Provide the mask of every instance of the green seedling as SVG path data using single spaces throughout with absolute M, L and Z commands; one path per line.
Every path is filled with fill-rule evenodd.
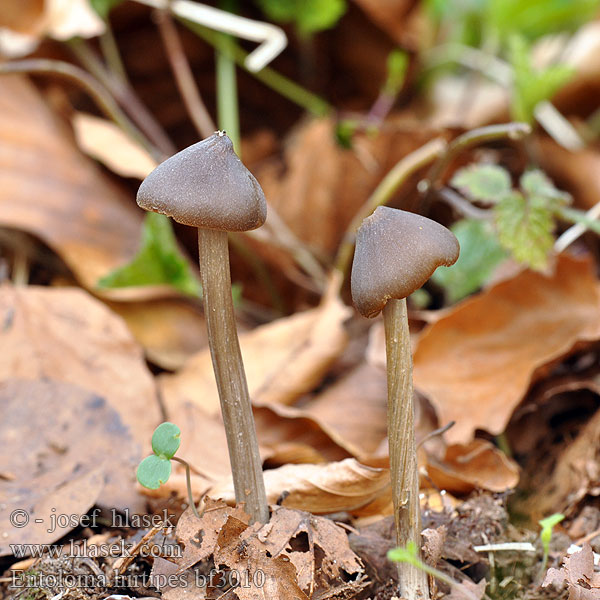
M 152 437 L 152 447 L 153 453 L 141 461 L 137 470 L 137 480 L 144 487 L 155 490 L 168 481 L 171 474 L 171 461 L 174 460 L 185 466 L 186 471 L 186 479 L 188 498 L 189 503 L 195 515 L 200 518 L 194 502 L 191 487 L 191 472 L 189 464 L 185 460 L 174 456 L 179 448 L 181 432 L 178 426 L 169 422 L 162 422 L 155 430 Z
M 423 562 L 419 557 L 418 549 L 415 543 L 411 541 L 404 547 L 398 547 L 387 552 L 387 558 L 394 562 L 408 564 L 438 580 L 449 585 L 451 589 L 458 589 L 462 597 L 467 597 L 476 600 L 477 596 L 463 585 L 455 581 L 446 574 Z
M 546 518 L 539 521 L 539 524 L 542 528 L 540 535 L 540 539 L 542 543 L 543 551 L 543 558 L 541 570 L 542 575 L 544 574 L 546 569 L 549 555 L 550 545 L 554 527 L 564 519 L 566 515 L 559 513 L 555 513 Z

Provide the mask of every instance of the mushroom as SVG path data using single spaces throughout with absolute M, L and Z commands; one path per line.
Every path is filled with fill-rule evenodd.
M 235 154 L 231 140 L 221 130 L 208 138 L 179 152 L 162 163 L 141 182 L 136 201 L 144 209 L 168 215 L 178 222 L 198 228 L 199 261 L 203 291 L 204 312 L 207 324 L 209 344 L 218 390 L 230 457 L 236 501 L 245 503 L 245 509 L 254 521 L 266 523 L 269 516 L 255 427 L 237 332 L 232 300 L 228 245 L 228 233 L 251 230 L 261 226 L 266 218 L 266 201 L 260 185 Z
M 357 232 L 355 255 L 351 275 L 351 291 L 354 304 L 363 316 L 371 318 L 383 311 L 386 345 L 388 393 L 388 430 L 392 495 L 398 545 L 405 546 L 412 541 L 417 548 L 421 547 L 421 535 L 418 472 L 414 428 L 412 372 L 412 361 L 406 303 L 406 297 L 419 288 L 429 279 L 438 266 L 448 266 L 456 262 L 459 252 L 459 243 L 450 231 L 438 223 L 419 215 L 386 207 L 378 207 L 373 214 L 365 219 Z M 400 596 L 409 600 L 428 598 L 427 574 L 411 564 L 399 563 Z

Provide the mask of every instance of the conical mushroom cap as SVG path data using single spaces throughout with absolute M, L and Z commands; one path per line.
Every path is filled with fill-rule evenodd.
M 438 266 L 449 266 L 456 262 L 459 254 L 459 245 L 455 236 L 446 228 L 438 223 L 420 215 L 386 207 L 378 207 L 372 215 L 364 220 L 357 232 L 356 246 L 351 278 L 351 291 L 354 304 L 360 313 L 366 317 L 374 317 L 382 310 L 389 299 L 402 299 L 421 287 L 431 276 Z
M 143 181 L 138 191 L 137 202 L 141 208 L 170 216 L 177 222 L 199 228 L 233 231 L 245 231 L 254 229 L 262 225 L 266 218 L 266 201 L 260 185 L 235 154 L 231 140 L 222 131 L 216 133 L 174 155 L 155 168 Z

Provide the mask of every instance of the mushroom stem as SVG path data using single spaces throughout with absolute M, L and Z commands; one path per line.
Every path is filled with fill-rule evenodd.
M 419 484 L 414 426 L 412 370 L 412 358 L 408 324 L 406 299 L 389 299 L 383 310 L 386 344 L 388 395 L 388 433 L 393 505 L 398 546 L 405 547 L 411 540 L 419 550 L 421 546 L 421 526 L 419 492 Z M 400 596 L 408 600 L 421 600 L 429 597 L 427 574 L 413 564 L 398 563 Z
M 245 509 L 253 521 L 267 523 L 269 516 L 266 495 L 255 427 L 244 368 L 238 339 L 231 292 L 231 283 L 227 232 L 198 228 L 199 257 L 205 317 L 207 325 L 209 343 L 229 450 L 236 501 L 245 503 Z

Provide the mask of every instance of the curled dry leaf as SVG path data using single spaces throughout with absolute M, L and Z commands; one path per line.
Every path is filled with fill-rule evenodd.
M 223 502 L 207 499 L 199 519 L 188 510 L 182 516 L 176 528 L 177 539 L 184 547 L 183 555 L 176 560 L 177 572 L 181 573 L 197 564 L 210 559 L 218 570 L 225 572 L 230 569 L 240 574 L 247 573 L 247 585 L 239 586 L 232 591 L 241 600 L 269 597 L 297 599 L 341 597 L 342 592 L 359 591 L 362 587 L 363 565 L 350 548 L 345 530 L 330 520 L 306 512 L 274 506 L 270 521 L 265 525 L 255 524 L 249 528 L 249 517 L 239 508 L 232 508 Z M 255 576 L 259 571 L 263 581 L 259 582 Z
M 389 469 L 374 468 L 363 465 L 351 458 L 339 462 L 320 464 L 291 464 L 264 472 L 266 490 L 269 503 L 306 511 L 316 514 L 329 514 L 345 511 L 350 511 L 358 516 L 379 514 L 382 507 L 387 507 L 391 500 Z M 198 499 L 204 494 L 209 493 L 211 497 L 222 499 L 231 506 L 235 506 L 235 495 L 230 477 L 215 483 L 202 476 L 192 475 L 192 489 L 194 498 Z M 183 499 L 187 497 L 185 476 L 179 472 L 171 476 L 169 481 L 156 490 L 141 490 L 146 495 L 157 498 L 166 497 L 174 494 Z
M 18 56 L 32 51 L 45 35 L 61 40 L 67 40 L 77 36 L 82 37 L 96 37 L 105 31 L 105 24 L 92 7 L 88 0 L 37 0 L 30 2 L 24 2 L 20 0 L 3 0 L 2 13 L 0 17 L 0 50 L 8 56 Z M 12 37 L 3 35 L 4 31 L 18 34 L 22 41 L 17 45 L 10 44 Z M 24 47 L 25 51 L 18 51 Z
M 26 231 L 42 240 L 61 257 L 81 284 L 99 295 L 127 303 L 123 316 L 139 334 L 139 319 L 151 320 L 156 333 L 150 334 L 146 327 L 139 339 L 141 343 L 147 344 L 153 360 L 168 368 L 179 366 L 182 359 L 200 348 L 190 342 L 190 332 L 203 328 L 203 321 L 198 312 L 194 314 L 182 306 L 180 298 L 172 298 L 174 290 L 134 288 L 117 296 L 116 290 L 103 290 L 95 288 L 99 279 L 132 259 L 140 244 L 143 212 L 136 207 L 133 199 L 101 173 L 97 167 L 76 148 L 66 131 L 59 124 L 40 95 L 26 79 L 16 76 L 1 76 L 0 81 L 0 159 L 0 226 Z M 186 328 L 169 329 L 173 321 L 186 322 Z M 164 300 L 153 304 L 152 298 Z
M 310 464 L 297 465 L 291 464 L 274 469 L 270 469 L 264 472 L 265 483 L 268 502 L 274 504 L 278 503 L 288 508 L 303 510 L 316 514 L 328 514 L 345 511 L 361 514 L 361 509 L 375 500 L 390 495 L 389 469 L 374 468 L 363 465 L 354 459 L 349 458 L 339 462 L 314 465 Z M 231 481 L 225 485 L 215 486 L 209 493 L 214 497 L 222 498 L 231 504 L 235 503 Z
M 427 466 L 427 474 L 437 487 L 459 494 L 469 493 L 475 489 L 485 489 L 494 492 L 502 492 L 516 487 L 519 481 L 519 469 L 516 463 L 509 458 L 488 441 L 480 439 L 475 439 L 465 445 L 456 444 L 447 447 L 443 461 L 438 461 L 429 455 Z
M 0 435 L 0 445 L 11 458 L 10 467 L 14 475 L 10 479 L 0 478 L 0 555 L 12 554 L 10 544 L 49 544 L 59 539 L 75 527 L 76 523 L 65 524 L 56 520 L 57 514 L 84 515 L 96 501 L 110 508 L 144 511 L 144 499 L 135 492 L 135 467 L 140 457 L 140 449 L 114 409 L 97 393 L 71 384 L 48 380 L 7 379 L 0 384 L 0 403 L 3 413 Z M 16 517 L 15 510 L 22 512 Z
M 86 292 L 76 288 L 16 287 L 5 285 L 0 288 L 0 369 L 0 381 L 13 377 L 35 379 L 51 378 L 84 387 L 103 397 L 116 410 L 136 441 L 146 447 L 154 428 L 160 421 L 160 414 L 154 381 L 145 363 L 141 349 L 133 338 L 122 320 Z
M 251 397 L 254 405 L 289 404 L 318 384 L 335 358 L 340 354 L 348 341 L 342 323 L 351 312 L 337 297 L 328 297 L 319 307 L 261 326 L 239 337 Z M 210 352 L 206 350 L 196 355 L 176 374 L 159 377 L 161 390 L 167 407 L 177 404 L 183 400 L 199 404 L 207 413 L 218 414 L 220 407 L 212 366 Z
M 496 435 L 502 432 L 516 407 L 522 400 L 532 382 L 539 377 L 543 368 L 573 351 L 577 343 L 600 339 L 600 290 L 589 261 L 562 255 L 557 258 L 554 272 L 550 277 L 526 270 L 510 280 L 504 281 L 459 305 L 423 332 L 414 355 L 414 385 L 429 398 L 437 412 L 440 424 L 453 420 L 457 423 L 444 435 L 452 443 L 469 443 L 476 429 L 484 429 Z
M 132 258 L 136 252 L 141 233 L 142 213 L 120 189 L 103 176 L 91 161 L 83 156 L 68 138 L 39 94 L 26 79 L 16 76 L 2 76 L 0 80 L 0 141 L 3 151 L 0 155 L 0 177 L 2 181 L 0 192 L 0 225 L 20 229 L 38 237 L 59 254 L 82 284 L 89 288 L 94 288 L 98 279 Z
M 144 179 L 157 165 L 156 161 L 152 158 L 148 152 L 133 141 L 113 122 L 85 113 L 75 112 L 72 121 L 76 139 L 79 146 L 85 153 L 101 162 L 114 172 L 125 177 L 132 177 L 140 179 Z
M 594 562 L 592 548 L 587 542 L 580 551 L 564 558 L 563 565 L 560 569 L 549 568 L 541 587 L 553 586 L 560 589 L 566 585 L 569 592 L 569 600 L 600 600 L 600 573 L 596 573 L 594 569 Z

